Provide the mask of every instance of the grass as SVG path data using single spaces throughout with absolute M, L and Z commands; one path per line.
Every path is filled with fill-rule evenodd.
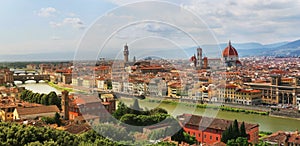
M 268 136 L 272 134 L 272 132 L 270 132 L 260 131 L 259 134 L 260 139 L 261 139 Z
M 64 91 L 65 90 L 69 92 L 73 92 L 73 88 L 69 88 L 58 86 L 60 85 L 55 84 L 52 82 L 48 82 L 48 85 L 59 90 Z

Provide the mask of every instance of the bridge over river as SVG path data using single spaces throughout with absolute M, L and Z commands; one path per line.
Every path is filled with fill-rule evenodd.
M 27 81 L 32 80 L 36 82 L 36 83 L 40 83 L 38 82 L 42 80 L 45 81 L 50 81 L 50 75 L 40 75 L 38 71 L 32 70 L 34 71 L 18 70 L 14 70 L 13 80 L 16 81 L 21 81 L 23 84 Z
M 14 81 L 20 81 L 24 84 L 26 81 L 33 80 L 37 82 L 35 83 L 40 83 L 38 82 L 42 80 L 45 81 L 50 81 L 50 75 L 14 75 L 13 77 Z

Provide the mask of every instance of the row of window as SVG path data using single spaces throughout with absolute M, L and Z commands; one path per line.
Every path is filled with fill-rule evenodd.
M 197 137 L 195 136 L 201 137 L 201 133 L 200 132 L 197 136 L 194 132 L 187 131 L 189 132 L 186 132 L 192 136 L 194 136 Z M 209 140 L 213 140 L 213 136 L 211 134 L 209 137 Z M 216 141 L 219 141 L 219 137 L 217 135 L 215 138 Z M 207 139 L 207 135 L 205 133 L 204 135 L 204 139 Z

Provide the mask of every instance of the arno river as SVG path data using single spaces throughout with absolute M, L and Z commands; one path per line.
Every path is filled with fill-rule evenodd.
M 256 123 L 260 125 L 260 131 L 264 131 L 275 132 L 281 130 L 287 131 L 291 131 L 300 130 L 300 120 L 284 118 L 265 116 L 253 114 L 248 114 L 231 112 L 221 111 L 210 109 L 205 109 L 189 107 L 179 104 L 176 105 L 172 104 L 156 103 L 148 102 L 140 99 L 139 103 L 141 107 L 149 109 L 156 107 L 160 107 L 166 109 L 171 115 L 175 116 L 184 113 L 193 113 L 193 114 L 210 116 L 214 117 L 227 119 L 232 120 L 236 119 L 239 121 L 244 121 L 250 123 Z M 45 83 L 41 83 L 37 84 L 33 83 L 34 84 L 27 84 L 19 85 L 17 86 L 22 86 L 34 92 L 45 93 L 50 93 L 48 92 L 55 91 L 58 95 L 62 92 L 54 88 Z M 132 100 L 127 98 L 122 98 L 122 101 L 128 105 L 132 105 Z

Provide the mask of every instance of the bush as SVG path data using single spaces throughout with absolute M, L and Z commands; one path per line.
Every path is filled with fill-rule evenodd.
M 42 119 L 41 120 L 46 123 L 49 124 L 54 124 L 55 123 L 55 119 L 50 117 L 42 117 Z

